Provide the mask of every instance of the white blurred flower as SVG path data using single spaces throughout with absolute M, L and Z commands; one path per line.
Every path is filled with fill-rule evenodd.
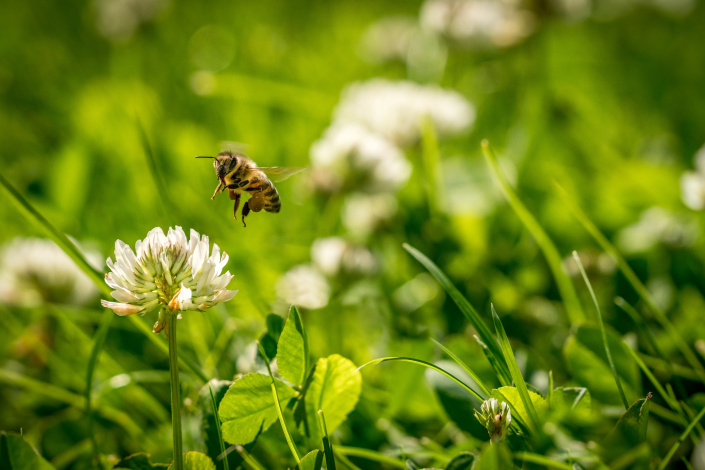
M 660 207 L 652 207 L 643 212 L 637 222 L 623 229 L 618 235 L 618 243 L 623 252 L 634 253 L 647 251 L 658 243 L 664 243 L 671 246 L 689 246 L 697 240 L 699 232 L 697 222 L 677 215 Z
M 434 85 L 421 85 L 407 81 L 391 81 L 383 79 L 375 79 L 365 82 L 360 82 L 349 85 L 344 91 L 341 100 L 334 113 L 335 121 L 345 123 L 358 123 L 373 131 L 402 146 L 410 145 L 420 138 L 424 119 L 430 119 L 439 135 L 443 136 L 457 134 L 469 129 L 475 119 L 475 111 L 471 104 L 460 94 L 454 91 L 446 90 Z
M 345 227 L 351 234 L 362 237 L 367 236 L 376 230 L 381 223 L 387 221 L 397 213 L 397 201 L 394 195 L 390 194 L 378 194 L 370 195 L 359 193 L 354 193 L 346 198 L 342 211 L 342 220 Z
M 363 57 L 374 63 L 382 63 L 387 61 L 396 60 L 406 61 L 410 44 L 414 36 L 420 33 L 420 28 L 415 17 L 399 16 L 393 16 L 378 20 L 366 29 L 360 41 L 360 47 Z
M 533 15 L 529 11 L 521 9 L 511 2 L 498 0 L 428 0 L 421 6 L 420 21 L 423 26 L 456 42 L 472 48 L 479 49 L 506 47 L 517 43 L 533 32 L 535 20 Z
M 701 210 L 705 209 L 705 144 L 696 153 L 694 159 L 695 171 L 688 171 L 683 174 L 680 179 L 682 199 L 687 206 L 694 210 Z
M 369 250 L 360 246 L 355 246 L 339 237 L 331 237 L 315 240 L 311 249 L 311 257 L 314 264 L 321 272 L 328 276 L 334 276 L 341 272 L 366 275 L 374 272 L 376 268 L 376 260 Z
M 116 41 L 125 41 L 131 36 L 141 23 L 148 21 L 154 18 L 165 9 L 169 1 L 167 0 L 95 0 L 96 14 L 96 26 L 100 34 L 108 39 Z
M 474 411 L 475 416 L 482 425 L 486 427 L 493 443 L 502 440 L 506 436 L 508 427 L 511 422 L 511 412 L 507 403 L 498 401 L 494 398 L 490 398 L 482 403 L 481 408 L 481 412 Z
M 396 189 L 407 181 L 411 173 L 411 166 L 404 154 L 397 146 L 385 138 L 356 123 L 334 123 L 311 148 L 312 173 L 314 185 L 320 189 L 336 192 L 346 186 L 352 186 L 373 191 L 388 191 Z
M 43 301 L 84 305 L 92 301 L 98 294 L 98 290 L 90 279 L 58 245 L 49 239 L 17 237 L 5 244 L 0 253 L 0 301 L 25 306 L 36 306 Z M 84 250 L 84 256 L 98 268 L 101 264 L 101 255 L 94 251 Z
M 692 454 L 691 459 L 691 463 L 694 470 L 705 470 L 705 438 L 702 438 L 696 446 Z
M 311 266 L 307 265 L 300 265 L 293 268 L 283 275 L 277 283 L 275 287 L 279 298 L 286 302 L 303 308 L 314 309 L 322 308 L 328 304 L 330 295 L 330 287 L 326 279 L 318 270 Z
M 136 241 L 134 253 L 131 247 L 119 240 L 115 242 L 115 263 L 108 257 L 107 264 L 112 272 L 105 275 L 106 282 L 113 290 L 111 294 L 117 302 L 102 300 L 101 304 L 121 316 L 146 313 L 161 305 L 160 317 L 154 326 L 154 332 L 159 333 L 165 326 L 167 309 L 173 312 L 189 310 L 204 310 L 231 299 L 237 292 L 226 289 L 233 276 L 228 272 L 220 275 L 229 258 L 225 252 L 221 254 L 218 246 L 213 244 L 212 255 L 209 256 L 209 240 L 207 236 L 202 237 L 192 229 L 188 240 L 181 226 L 169 229 L 167 236 L 159 226 L 150 231 L 144 240 Z

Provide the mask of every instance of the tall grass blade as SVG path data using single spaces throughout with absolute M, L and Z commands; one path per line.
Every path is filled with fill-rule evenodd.
M 222 436 L 220 420 L 219 418 L 216 400 L 209 381 L 208 385 L 211 399 L 212 407 L 216 424 L 216 428 L 221 451 L 219 458 L 222 459 L 223 465 L 225 470 L 229 470 L 229 464 L 226 452 L 225 451 L 225 445 Z
M 139 133 L 144 155 L 153 180 L 159 194 L 159 199 L 164 212 L 165 220 L 171 225 L 176 211 L 176 206 L 168 196 L 167 186 L 164 181 L 160 167 L 148 138 L 146 130 L 142 122 L 136 118 L 136 123 Z
M 406 357 L 386 357 L 375 359 L 364 364 L 357 368 L 358 371 L 367 366 L 379 364 L 383 362 L 398 361 L 420 365 L 440 373 L 452 380 L 465 389 L 478 399 L 484 401 L 481 395 L 454 375 L 431 363 L 422 360 Z
M 602 337 L 604 347 L 608 362 L 618 389 L 621 399 L 625 407 L 625 411 L 629 409 L 629 403 L 626 398 L 620 379 L 617 373 L 616 369 L 608 343 L 607 336 L 600 307 L 591 284 L 578 255 L 576 251 L 573 251 L 572 255 L 586 284 L 597 311 L 599 325 Z
M 88 418 L 88 431 L 93 447 L 94 454 L 98 453 L 97 445 L 93 431 L 92 398 L 92 388 L 95 369 L 101 351 L 102 351 L 110 326 L 115 315 L 105 312 L 99 328 L 95 336 L 86 374 L 86 387 L 85 391 L 86 407 L 86 414 Z
M 327 470 L 336 470 L 335 460 L 333 452 L 332 447 L 329 440 L 327 428 L 324 415 L 323 410 L 318 410 L 318 415 L 317 413 L 319 429 L 321 433 L 323 442 L 324 451 L 326 460 Z
M 431 337 L 430 339 L 433 343 L 441 349 L 457 364 L 467 372 L 470 376 L 477 384 L 485 395 L 483 399 L 487 399 L 491 394 L 490 390 L 480 378 L 456 355 L 442 344 Z
M 697 372 L 701 382 L 705 383 L 705 368 L 677 330 L 668 319 L 662 309 L 658 307 L 653 297 L 619 252 L 588 217 L 561 185 L 555 184 L 564 201 L 575 217 L 606 253 L 610 255 L 628 281 L 647 305 L 654 317 L 666 331 L 688 362 Z
M 486 160 L 493 174 L 510 205 L 535 240 L 545 257 L 552 272 L 559 291 L 564 303 L 569 320 L 572 324 L 585 321 L 586 318 L 571 280 L 563 269 L 561 256 L 556 246 L 539 223 L 524 205 L 501 170 L 487 139 L 482 141 L 482 150 Z
M 659 467 L 659 470 L 665 469 L 668 465 L 671 459 L 677 450 L 690 433 L 695 427 L 699 422 L 705 414 L 705 407 L 703 407 L 698 414 L 690 423 L 688 426 L 680 436 L 677 442 L 673 444 L 667 455 L 664 458 Z
M 295 445 L 287 427 L 283 414 L 270 365 L 270 360 L 267 355 L 265 350 L 261 343 L 257 340 L 257 345 L 261 354 L 264 359 L 271 382 L 272 392 L 280 422 L 282 429 L 291 452 L 295 459 L 297 464 L 301 461 Z
M 50 236 L 78 266 L 98 287 L 105 295 L 110 295 L 111 290 L 104 281 L 104 275 L 92 266 L 73 242 L 63 233 L 57 229 L 26 199 L 16 190 L 2 174 L 0 174 L 0 182 L 10 195 L 17 206 L 25 216 L 33 222 L 39 227 L 47 232 Z
M 539 428 L 539 420 L 533 403 L 530 398 L 526 384 L 521 373 L 502 323 L 495 310 L 493 305 L 491 305 L 493 319 L 499 342 L 506 362 L 509 367 L 510 373 L 523 404 L 529 415 L 529 422 L 530 429 L 534 434 Z
M 488 350 L 497 360 L 496 364 L 499 369 L 497 374 L 509 379 L 508 370 L 502 359 L 501 351 L 497 342 L 491 332 L 478 313 L 470 303 L 451 282 L 447 276 L 443 273 L 437 265 L 422 253 L 410 245 L 404 243 L 403 247 L 408 252 L 429 271 L 429 272 L 441 285 L 444 289 L 451 297 L 461 311 L 478 333 L 483 343 L 487 346 Z
M 397 458 L 391 457 L 373 450 L 363 448 L 342 446 L 338 445 L 336 448 L 338 453 L 351 457 L 357 457 L 366 459 L 371 461 L 385 464 L 392 467 L 407 470 L 409 469 L 404 462 L 404 461 Z

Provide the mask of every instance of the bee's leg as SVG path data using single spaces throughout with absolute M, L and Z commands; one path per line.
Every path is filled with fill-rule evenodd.
M 217 186 L 213 195 L 211 199 L 213 200 L 218 193 L 221 188 L 222 186 L 223 188 L 223 183 L 221 182 L 219 182 L 218 186 Z
M 234 203 L 233 216 L 236 221 L 237 219 L 237 212 L 240 202 L 240 195 L 241 194 L 230 191 L 229 194 L 232 200 L 233 199 L 234 199 Z
M 242 212 L 242 218 L 243 224 L 246 228 L 245 218 L 249 213 L 250 212 L 250 208 L 248 202 L 250 201 L 246 201 L 244 204 Z

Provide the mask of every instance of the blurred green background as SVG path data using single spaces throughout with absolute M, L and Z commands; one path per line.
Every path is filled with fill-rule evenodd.
M 679 180 L 705 141 L 705 4 L 680 1 L 675 9 L 658 2 L 573 2 L 587 8 L 570 14 L 568 2 L 528 0 L 520 6 L 533 18 L 530 35 L 506 47 L 469 47 L 442 36 L 431 40 L 422 60 L 374 60 L 369 27 L 390 16 L 418 23 L 422 2 L 188 2 L 161 0 L 140 1 L 48 2 L 5 3 L 0 20 L 0 173 L 59 229 L 107 258 L 117 238 L 132 246 L 155 227 L 181 226 L 205 234 L 230 255 L 231 288 L 240 290 L 233 300 L 206 313 L 183 316 L 181 346 L 214 377 L 225 379 L 257 368 L 251 343 L 264 332 L 266 315 L 288 311 L 280 281 L 296 265 L 310 265 L 314 240 L 336 236 L 373 254 L 375 268 L 363 274 L 343 271 L 322 277 L 329 292 L 321 308 L 302 308 L 315 357 L 339 352 L 357 364 L 386 355 L 405 355 L 433 361 L 441 356 L 426 339 L 429 334 L 469 359 L 480 357 L 461 313 L 401 245 L 409 242 L 437 263 L 485 317 L 493 301 L 524 363 L 526 377 L 540 389 L 550 368 L 559 384 L 572 382 L 560 352 L 570 327 L 554 281 L 539 248 L 499 192 L 480 153 L 480 140 L 489 139 L 524 202 L 566 256 L 576 249 L 583 258 L 608 321 L 621 335 L 636 330 L 631 320 L 611 303 L 616 294 L 636 304 L 638 297 L 571 214 L 553 182 L 561 184 L 623 253 L 689 342 L 704 338 L 703 217 L 683 204 Z M 449 138 L 439 138 L 437 161 L 427 162 L 433 136 L 402 147 L 414 170 L 408 182 L 395 192 L 396 211 L 370 231 L 354 232 L 340 219 L 351 191 L 321 192 L 311 188 L 311 171 L 277 184 L 282 200 L 281 214 L 251 214 L 246 228 L 232 218 L 232 203 L 223 195 L 209 200 L 217 182 L 210 163 L 194 155 L 214 155 L 226 147 L 241 150 L 263 166 L 311 167 L 309 150 L 331 124 L 334 109 L 347 85 L 377 77 L 438 85 L 459 92 L 476 110 L 472 128 Z M 19 430 L 59 467 L 87 468 L 91 450 L 83 411 L 36 384 L 16 379 L 23 376 L 82 395 L 92 338 L 105 311 L 95 297 L 81 307 L 52 300 L 30 305 L 3 302 L 0 307 L 0 368 L 15 374 L 0 381 L 0 429 Z M 94 382 L 98 402 L 128 413 L 132 425 L 98 417 L 94 428 L 101 453 L 121 455 L 146 450 L 162 463 L 171 456 L 167 358 L 121 317 L 113 322 Z M 384 450 L 429 436 L 444 445 L 452 439 L 443 407 L 421 369 L 393 364 L 364 371 L 363 399 L 335 439 L 345 444 Z M 1 244 L 18 237 L 45 237 L 4 192 L 0 194 Z M 192 418 L 185 427 L 187 448 L 198 449 L 197 378 L 184 372 L 184 393 Z M 276 425 L 252 451 L 275 469 L 287 455 L 283 439 Z M 567 263 L 589 319 L 594 310 L 572 264 Z M 141 319 L 151 326 L 154 314 Z

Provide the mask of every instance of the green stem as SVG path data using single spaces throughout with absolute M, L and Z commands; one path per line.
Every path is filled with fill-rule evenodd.
M 270 361 L 262 344 L 258 341 L 257 343 L 260 353 L 264 359 L 271 382 L 271 386 L 273 397 L 281 426 L 290 450 L 298 465 L 301 460 L 297 451 L 296 447 L 287 427 L 286 423 L 284 419 L 276 388 L 276 386 L 270 365 Z
M 174 459 L 173 463 L 175 470 L 183 470 L 183 464 L 182 436 L 181 421 L 181 408 L 179 378 L 177 350 L 176 323 L 177 318 L 175 313 L 168 311 L 167 318 L 167 328 L 169 347 L 169 363 L 170 369 L 172 425 L 173 435 L 173 439 Z
M 600 307 L 593 289 L 578 255 L 576 251 L 573 251 L 572 255 L 586 284 L 597 311 L 600 330 L 607 359 L 620 395 L 626 410 L 629 410 L 629 404 L 627 400 L 619 377 L 616 368 L 609 346 Z

